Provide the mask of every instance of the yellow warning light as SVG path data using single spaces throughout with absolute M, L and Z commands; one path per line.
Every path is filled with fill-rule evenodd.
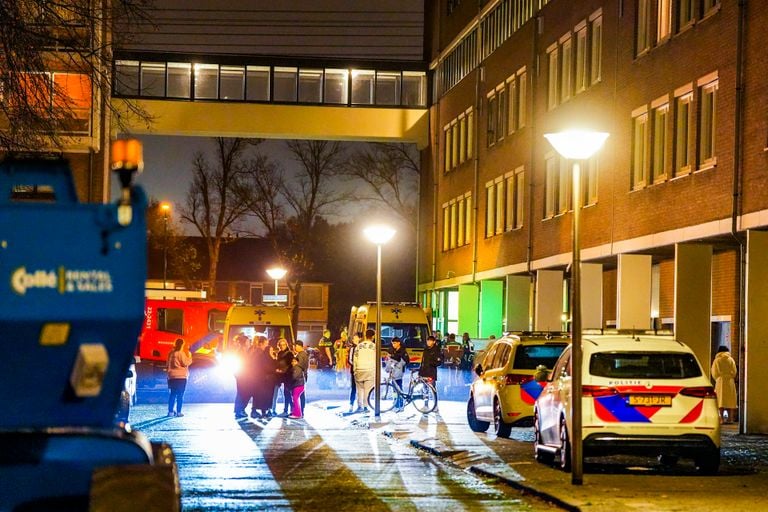
M 112 142 L 111 151 L 111 169 L 114 171 L 127 170 L 141 172 L 143 165 L 143 154 L 142 143 L 136 139 L 120 139 Z

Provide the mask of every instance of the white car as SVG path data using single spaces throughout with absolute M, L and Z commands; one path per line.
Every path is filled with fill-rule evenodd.
M 616 335 L 594 336 L 584 335 L 582 343 L 583 350 L 582 381 L 582 427 L 583 453 L 585 457 L 624 454 L 658 456 L 661 463 L 674 464 L 680 456 L 693 458 L 699 472 L 707 474 L 717 473 L 720 461 L 720 426 L 715 391 L 692 350 L 685 344 L 669 337 Z M 571 387 L 571 346 L 562 353 L 550 375 L 537 378 L 548 380 L 534 407 L 535 456 L 537 460 L 557 458 L 560 468 L 570 471 L 571 423 L 570 407 Z

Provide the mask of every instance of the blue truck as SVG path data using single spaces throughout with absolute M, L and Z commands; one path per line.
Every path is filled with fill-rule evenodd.
M 143 320 L 144 286 L 146 275 L 146 199 L 141 189 L 132 185 L 132 178 L 141 165 L 126 159 L 124 146 L 112 163 L 123 186 L 121 199 L 114 204 L 79 203 L 70 169 L 65 160 L 8 160 L 0 162 L 0 341 L 5 351 L 0 364 L 0 511 L 148 510 L 179 511 L 180 495 L 176 463 L 170 446 L 152 442 L 115 418 Z

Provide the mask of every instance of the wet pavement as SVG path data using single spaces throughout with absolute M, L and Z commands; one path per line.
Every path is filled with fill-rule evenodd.
M 586 459 L 582 486 L 572 486 L 570 474 L 533 460 L 532 428 L 513 428 L 511 439 L 499 439 L 491 434 L 471 432 L 466 423 L 466 376 L 442 379 L 438 412 L 422 416 L 410 405 L 401 413 L 385 413 L 377 423 L 369 415 L 349 414 L 344 378 L 310 374 L 309 402 L 304 420 L 279 419 L 234 421 L 231 403 L 205 403 L 206 393 L 192 392 L 183 418 L 165 418 L 164 393 L 140 393 L 144 401 L 131 410 L 131 423 L 151 439 L 171 442 L 178 458 L 184 511 L 257 510 L 549 510 L 620 511 L 761 510 L 768 507 L 768 436 L 739 435 L 735 425 L 724 425 L 721 468 L 716 476 L 699 476 L 690 462 L 683 460 L 676 466 L 665 466 L 652 459 L 629 457 Z

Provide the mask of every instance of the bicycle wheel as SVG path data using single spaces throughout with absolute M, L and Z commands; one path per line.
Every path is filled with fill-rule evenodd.
M 396 388 L 391 382 L 384 382 L 379 384 L 380 394 L 380 412 L 387 412 L 393 409 L 395 405 L 395 401 L 398 395 Z M 372 388 L 369 393 L 367 400 L 367 402 L 370 408 L 375 411 L 375 394 L 376 388 Z
M 420 412 L 425 414 L 432 412 L 437 407 L 437 393 L 434 387 L 430 383 L 420 380 L 415 382 L 411 391 L 411 400 L 415 408 Z

